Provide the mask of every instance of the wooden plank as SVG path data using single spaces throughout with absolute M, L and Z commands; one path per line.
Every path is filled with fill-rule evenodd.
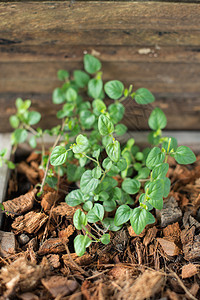
M 143 87 L 150 88 L 151 92 L 164 93 L 200 93 L 200 87 L 199 83 L 200 75 L 200 64 L 194 63 L 169 63 L 164 62 L 160 63 L 146 62 L 119 62 L 107 62 L 103 64 L 103 79 L 106 81 L 116 79 L 123 81 L 127 86 L 131 83 L 135 84 L 135 87 Z M 10 62 L 1 63 L 1 69 L 0 92 L 21 93 L 25 92 L 40 93 L 49 93 L 61 83 L 57 79 L 57 71 L 60 69 L 66 69 L 70 71 L 77 69 L 82 68 L 82 63 L 70 62 L 72 63 L 64 62 Z
M 152 106 L 140 106 L 131 100 L 125 102 L 126 112 L 123 122 L 128 126 L 130 130 L 143 130 L 148 129 L 147 119 L 154 106 L 160 107 L 166 114 L 168 121 L 167 130 L 200 130 L 200 106 L 199 95 L 193 95 L 185 94 L 185 96 L 178 94 L 172 94 L 155 94 L 156 100 Z M 57 110 L 61 109 L 60 106 L 54 105 L 51 100 L 51 94 L 46 94 L 22 93 L 20 96 L 24 99 L 32 99 L 32 106 L 34 110 L 38 110 L 42 115 L 42 119 L 38 126 L 45 128 L 50 128 L 60 123 L 55 117 Z M 0 94 L 0 99 L 1 103 L 0 110 L 0 132 L 7 132 L 12 130 L 9 124 L 9 116 L 15 113 L 15 99 L 20 95 L 18 94 Z M 106 100 L 107 104 L 111 103 L 111 100 Z
M 5 164 L 4 163 L 0 170 L 0 202 L 1 204 L 4 200 L 6 195 L 7 186 L 9 175 L 9 170 Z M 0 134 L 0 150 L 7 148 L 7 152 L 5 157 L 6 159 L 10 159 L 11 153 L 11 147 L 10 138 L 10 134 Z M 2 224 L 2 222 L 3 214 L 0 211 L 0 228 Z
M 69 2 L 59 2 L 36 2 L 0 3 L 0 15 L 1 21 L 0 28 L 1 44 L 42 45 L 52 45 L 50 44 L 65 45 L 132 45 L 153 46 L 158 43 L 160 46 L 181 45 L 198 46 L 200 42 L 199 39 L 199 20 L 200 6 L 196 4 L 148 2 L 144 3 L 140 2 L 88 2 L 86 6 L 83 2 L 74 3 L 76 4 L 69 7 Z

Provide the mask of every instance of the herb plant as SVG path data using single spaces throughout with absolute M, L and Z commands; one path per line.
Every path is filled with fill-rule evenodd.
M 67 204 L 71 206 L 81 206 L 76 211 L 73 218 L 73 223 L 77 230 L 82 230 L 82 234 L 77 235 L 74 241 L 75 252 L 81 257 L 92 242 L 100 242 L 107 245 L 110 241 L 109 231 L 118 231 L 129 221 L 136 234 L 140 234 L 146 225 L 154 223 L 155 219 L 151 212 L 154 208 L 160 210 L 163 206 L 163 198 L 167 197 L 170 191 L 170 179 L 166 177 L 169 167 L 167 161 L 169 156 L 174 157 L 178 164 L 187 164 L 194 163 L 196 158 L 193 152 L 186 146 L 177 146 L 177 141 L 173 137 L 167 138 L 162 136 L 162 131 L 167 125 L 166 116 L 160 108 L 155 108 L 149 117 L 148 124 L 152 131 L 149 135 L 149 142 L 155 147 L 147 148 L 142 151 L 135 145 L 134 139 L 129 139 L 125 145 L 121 145 L 117 137 L 124 134 L 127 130 L 126 126 L 121 122 L 125 111 L 123 102 L 130 98 L 140 105 L 146 105 L 155 101 L 151 92 L 144 88 L 133 91 L 132 85 L 127 88 L 118 80 L 109 81 L 104 84 L 102 80 L 101 62 L 94 56 L 87 54 L 84 57 L 84 70 L 74 70 L 72 78 L 66 70 L 58 71 L 58 78 L 64 82 L 62 87 L 54 89 L 52 102 L 63 107 L 57 112 L 57 118 L 62 120 L 62 124 L 49 130 L 35 129 L 31 126 L 38 123 L 41 117 L 39 113 L 28 110 L 31 104 L 30 100 L 23 101 L 18 98 L 16 102 L 17 114 L 10 118 L 10 123 L 16 129 L 12 135 L 12 142 L 14 146 L 26 140 L 28 136 L 26 131 L 31 131 L 34 135 L 28 140 L 32 148 L 36 147 L 38 137 L 42 139 L 45 133 L 57 136 L 49 157 L 45 156 L 44 143 L 42 149 L 42 166 L 45 171 L 44 179 L 40 186 L 41 193 L 45 183 L 55 187 L 57 183 L 56 173 L 61 175 L 67 174 L 68 180 L 76 182 L 80 180 L 80 187 L 70 192 L 66 197 Z M 103 100 L 107 96 L 112 102 L 107 106 Z M 135 198 L 139 193 L 139 205 L 135 206 Z M 83 101 L 85 97 L 89 101 Z M 78 167 L 74 162 L 78 162 Z

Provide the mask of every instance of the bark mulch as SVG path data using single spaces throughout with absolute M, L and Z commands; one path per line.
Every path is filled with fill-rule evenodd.
M 197 157 L 197 162 L 192 166 L 184 166 L 176 165 L 175 161 L 171 159 L 168 174 L 172 184 L 170 195 L 164 202 L 164 207 L 162 211 L 154 211 L 156 223 L 147 227 L 138 237 L 129 225 L 116 233 L 111 233 L 111 243 L 107 246 L 100 244 L 94 244 L 83 257 L 79 257 L 74 253 L 73 240 L 77 233 L 72 221 L 73 215 L 77 208 L 69 207 L 64 201 L 66 195 L 72 187 L 65 177 L 60 179 L 58 192 L 46 185 L 42 197 L 37 197 L 37 191 L 34 187 L 37 182 L 41 182 L 44 173 L 39 168 L 40 156 L 33 152 L 26 160 L 18 164 L 17 170 L 13 172 L 9 184 L 7 197 L 9 200 L 3 203 L 6 211 L 2 231 L 0 231 L 0 299 L 44 300 L 55 299 L 89 299 L 134 299 L 138 300 L 147 299 L 177 300 L 184 299 L 200 299 L 200 156 Z M 21 190 L 25 193 L 20 195 Z

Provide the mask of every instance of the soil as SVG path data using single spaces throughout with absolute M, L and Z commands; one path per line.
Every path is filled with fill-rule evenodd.
M 157 222 L 147 227 L 138 237 L 129 224 L 116 233 L 111 232 L 111 243 L 107 246 L 100 244 L 93 244 L 84 256 L 79 257 L 74 253 L 73 240 L 78 231 L 74 228 L 72 218 L 77 208 L 69 207 L 64 201 L 66 195 L 73 187 L 66 177 L 60 178 L 58 192 L 46 185 L 42 196 L 38 199 L 37 191 L 34 187 L 36 183 L 41 182 L 44 172 L 39 168 L 40 160 L 40 155 L 32 152 L 25 161 L 19 163 L 17 169 L 12 173 L 7 192 L 7 201 L 3 203 L 6 211 L 2 231 L 0 231 L 0 299 L 44 300 L 55 299 L 84 299 L 88 300 L 95 299 L 134 299 L 138 300 L 147 299 L 173 300 L 188 299 L 200 299 L 200 156 L 197 157 L 197 162 L 191 166 L 178 166 L 172 158 L 169 163 L 170 167 L 167 175 L 171 180 L 172 185 L 169 197 L 164 200 L 164 207 L 162 211 L 153 211 Z M 98 231 L 93 232 L 98 235 Z

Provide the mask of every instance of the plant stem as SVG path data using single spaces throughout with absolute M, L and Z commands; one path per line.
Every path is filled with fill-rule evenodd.
M 93 234 L 89 232 L 87 228 L 83 225 L 82 226 L 84 230 L 85 230 L 87 234 L 91 236 L 96 242 L 97 242 L 101 241 L 93 235 Z
M 44 185 L 46 179 L 49 166 L 50 162 L 50 158 L 51 154 L 50 152 L 48 159 L 46 167 L 45 172 L 41 185 L 40 190 L 39 192 L 41 193 L 43 189 Z M 59 134 L 53 145 L 52 150 L 52 152 L 54 148 L 55 148 L 59 141 L 63 131 L 65 123 L 63 118 L 61 129 Z

